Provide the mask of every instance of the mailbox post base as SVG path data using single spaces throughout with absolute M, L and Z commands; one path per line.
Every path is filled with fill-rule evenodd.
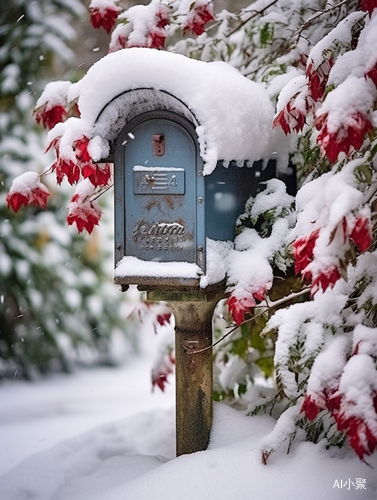
M 155 300 L 164 300 L 170 305 L 175 317 L 176 392 L 176 448 L 177 456 L 207 449 L 212 423 L 212 347 L 212 319 L 214 310 L 219 300 L 224 297 L 224 288 L 207 293 L 201 292 L 148 292 L 148 299 Z

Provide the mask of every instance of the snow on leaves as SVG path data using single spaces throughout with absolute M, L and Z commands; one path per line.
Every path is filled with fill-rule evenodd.
M 88 149 L 90 141 L 87 137 L 83 136 L 79 140 L 74 142 L 73 147 L 75 151 L 77 162 L 77 164 L 81 171 L 84 178 L 88 178 L 94 187 L 101 186 L 107 186 L 109 182 L 110 178 L 110 168 L 109 164 L 97 164 L 93 163 L 91 156 L 89 153 Z
M 36 120 L 38 124 L 42 123 L 43 127 L 51 129 L 58 123 L 63 121 L 67 114 L 65 107 L 59 104 L 54 106 L 50 106 L 50 108 L 47 104 L 35 110 L 34 115 Z
M 328 410 L 335 421 L 338 431 L 345 433 L 352 447 L 361 459 L 373 453 L 377 446 L 377 380 L 375 376 L 376 368 L 377 342 L 377 330 L 361 325 L 356 325 L 353 336 L 353 348 L 350 356 L 349 351 L 349 343 L 346 337 L 337 337 L 333 340 L 328 349 L 319 355 L 315 361 L 308 383 L 308 387 L 301 410 L 309 420 L 314 420 L 321 411 Z
M 330 71 L 333 64 L 332 58 L 326 59 L 316 68 L 314 68 L 313 62 L 310 62 L 307 67 L 306 74 L 308 85 L 309 92 L 313 100 L 316 102 L 321 99 L 324 95 Z
M 190 31 L 194 33 L 199 36 L 204 33 L 206 24 L 214 19 L 214 14 L 212 4 L 206 0 L 198 0 L 191 4 L 189 13 L 188 13 L 182 26 L 183 33 Z
M 370 218 L 365 216 L 360 216 L 356 221 L 351 232 L 350 233 L 350 237 L 354 242 L 361 252 L 364 252 L 368 250 L 372 243 L 372 231 Z
M 295 269 L 295 273 L 298 274 L 302 272 L 305 274 L 305 270 L 310 263 L 312 262 L 313 258 L 313 254 L 316 241 L 319 235 L 319 229 L 316 229 L 309 234 L 303 237 L 299 238 L 292 244 L 294 251 Z
M 67 81 L 57 81 L 48 83 L 40 97 L 37 101 L 33 114 L 38 124 L 42 124 L 44 128 L 51 129 L 58 123 L 63 121 L 67 118 L 69 105 L 68 104 L 67 95 L 72 82 Z
M 160 49 L 164 49 L 167 35 L 165 28 L 170 22 L 170 7 L 156 0 L 154 0 L 148 5 L 138 5 L 131 7 L 119 16 L 119 23 L 112 34 L 109 51 L 113 52 L 123 48 L 142 47 Z
M 299 238 L 292 244 L 294 252 L 295 266 L 295 274 L 301 274 L 304 280 L 311 282 L 311 294 L 313 295 L 320 290 L 325 291 L 328 287 L 332 287 L 342 276 L 342 272 L 343 261 L 346 260 L 346 253 L 350 247 L 350 239 L 357 246 L 360 252 L 365 252 L 371 246 L 372 240 L 372 233 L 370 215 L 368 210 L 364 207 L 356 216 L 351 213 L 343 217 L 331 234 L 330 239 L 326 246 L 330 248 L 329 255 L 335 256 L 335 262 L 331 257 L 327 260 L 319 257 L 320 264 L 317 265 L 315 254 L 316 243 L 321 231 L 320 229 L 313 230 L 309 235 Z
M 374 21 L 367 25 L 366 33 L 361 34 L 356 49 L 351 51 L 353 37 L 361 20 L 361 13 L 356 12 L 350 14 L 313 48 L 309 55 L 305 74 L 292 80 L 280 94 L 273 126 L 280 126 L 286 135 L 293 132 L 301 133 L 306 122 L 314 125 L 319 132 L 316 139 L 324 156 L 334 164 L 342 153 L 348 157 L 362 148 L 365 138 L 373 135 L 373 123 L 371 117 L 371 110 L 377 95 L 375 86 L 369 85 L 368 80 L 374 83 L 377 79 L 375 68 L 375 55 L 369 55 L 370 45 L 375 43 L 372 34 Z M 301 88 L 294 92 L 299 80 Z
M 92 232 L 95 225 L 99 225 L 99 222 L 102 212 L 97 202 L 94 198 L 95 193 L 93 185 L 86 179 L 78 185 L 74 195 L 71 200 L 68 209 L 67 221 L 69 225 L 76 224 L 79 233 L 86 229 L 89 234 Z
M 89 7 L 90 17 L 90 21 L 93 27 L 97 29 L 101 28 L 105 29 L 107 33 L 111 33 L 110 32 L 114 26 L 120 10 L 120 7 L 116 6 L 117 1 L 105 0 L 92 0 Z
M 273 267 L 279 267 L 279 257 L 287 245 L 285 237 L 288 228 L 291 223 L 291 207 L 293 199 L 286 191 L 286 187 L 283 182 L 277 179 L 272 179 L 266 182 L 265 189 L 247 202 L 245 213 L 241 216 L 241 220 L 248 221 L 248 225 L 255 226 L 259 224 L 263 225 L 265 232 L 258 233 L 254 228 L 244 227 L 235 240 L 235 249 L 230 252 L 230 261 L 228 267 L 228 283 L 231 294 L 227 302 L 229 310 L 236 324 L 240 325 L 245 320 L 245 315 L 250 313 L 265 297 L 273 282 Z
M 332 132 L 330 132 L 328 123 L 329 117 L 327 113 L 318 116 L 315 122 L 315 126 L 319 130 L 319 134 L 317 140 L 321 147 L 321 151 L 326 154 L 331 162 L 335 163 L 340 153 L 344 153 L 348 156 L 354 150 L 359 150 L 363 143 L 365 135 L 373 131 L 373 126 L 368 117 L 359 111 L 357 111 L 348 116 L 346 121 L 342 123 Z
M 206 25 L 215 18 L 212 3 L 207 0 L 185 1 L 181 2 L 165 3 L 158 0 L 153 0 L 147 5 L 134 5 L 118 16 L 118 24 L 112 34 L 109 51 L 113 52 L 124 48 L 141 47 L 160 49 L 164 49 L 166 41 L 167 35 L 166 27 L 170 24 L 173 18 L 180 27 L 183 34 L 191 32 L 197 35 L 204 34 Z
M 96 199 L 103 189 L 107 188 L 110 178 L 110 164 L 94 164 L 89 153 L 90 141 L 86 136 L 82 136 L 73 142 L 71 157 L 62 156 L 60 152 L 61 148 L 61 136 L 55 135 L 50 141 L 47 150 L 53 147 L 58 158 L 43 176 L 50 172 L 55 172 L 57 182 L 60 186 L 65 176 L 71 185 L 78 183 L 76 191 L 70 202 L 67 219 L 69 225 L 75 223 L 79 232 L 86 230 L 91 233 L 95 225 L 99 225 L 99 221 L 102 213 Z M 17 212 L 22 205 L 34 204 L 42 208 L 47 208 L 47 199 L 50 194 L 46 186 L 40 182 L 41 176 L 34 172 L 26 172 L 14 180 L 6 198 L 9 207 L 11 207 Z
M 239 325 L 245 320 L 245 314 L 250 313 L 250 309 L 256 308 L 256 303 L 252 294 L 250 292 L 250 296 L 238 299 L 234 294 L 228 299 L 227 303 L 229 311 L 234 321 Z
M 81 136 L 76 140 L 73 141 L 71 148 L 72 153 L 70 157 L 61 155 L 61 136 L 57 136 L 51 140 L 47 148 L 47 152 L 53 146 L 56 153 L 57 159 L 50 168 L 56 173 L 57 182 L 60 186 L 65 176 L 71 185 L 78 183 L 81 178 L 88 178 L 94 187 L 101 186 L 105 187 L 109 184 L 111 173 L 109 164 L 98 164 L 94 163 L 88 149 L 91 143 L 90 139 L 85 136 Z
M 6 197 L 6 200 L 8 207 L 12 207 L 15 212 L 18 212 L 22 205 L 26 205 L 33 204 L 41 208 L 46 209 L 47 207 L 47 198 L 49 197 L 50 193 L 48 189 L 41 181 L 41 176 L 35 172 L 25 172 L 13 180 L 11 187 Z

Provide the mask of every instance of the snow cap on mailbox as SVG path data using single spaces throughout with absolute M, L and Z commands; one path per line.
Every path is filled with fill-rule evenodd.
M 208 63 L 188 58 L 178 54 L 153 49 L 133 48 L 122 50 L 109 54 L 93 65 L 81 82 L 79 105 L 82 121 L 92 129 L 92 137 L 99 135 L 102 139 L 113 140 L 119 132 L 120 121 L 128 119 L 126 113 L 131 111 L 132 104 L 126 109 L 122 109 L 122 94 L 128 91 L 142 88 L 163 91 L 176 97 L 177 112 L 182 112 L 179 102 L 192 113 L 200 147 L 200 154 L 204 163 L 204 175 L 210 174 L 216 166 L 218 160 L 255 161 L 266 157 L 276 150 L 277 133 L 271 129 L 274 112 L 271 102 L 263 86 L 244 77 L 232 66 L 223 62 L 212 62 Z
M 286 162 L 286 148 L 281 133 L 271 129 L 274 110 L 263 85 L 252 82 L 227 63 L 197 61 L 178 54 L 150 49 L 132 48 L 109 54 L 94 65 L 76 88 L 70 91 L 80 93 L 78 104 L 82 117 L 68 119 L 55 133 L 61 135 L 61 153 L 65 144 L 72 144 L 74 136 L 85 135 L 91 139 L 88 149 L 94 161 L 114 160 L 115 208 L 115 281 L 120 284 L 163 285 L 207 285 L 218 278 L 204 278 L 208 266 L 207 242 L 233 240 L 235 222 L 249 196 L 255 193 L 257 182 L 267 175 L 268 160 L 276 159 L 278 164 Z

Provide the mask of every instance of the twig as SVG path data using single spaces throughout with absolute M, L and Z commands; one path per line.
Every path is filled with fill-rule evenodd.
M 259 312 L 250 318 L 246 320 L 240 325 L 233 326 L 230 331 L 225 334 L 217 341 L 209 346 L 201 349 L 195 350 L 188 349 L 181 343 L 182 347 L 186 350 L 186 353 L 190 355 L 195 354 L 201 353 L 213 348 L 234 332 L 241 326 L 248 323 L 255 321 L 259 317 L 265 314 L 266 310 L 271 310 L 298 297 L 307 293 L 310 289 L 310 287 L 306 287 L 298 292 L 294 292 L 287 296 L 274 302 L 270 303 L 270 305 L 259 305 L 258 308 L 263 308 L 263 310 Z
M 46 176 L 51 174 L 53 171 L 53 169 L 51 165 L 49 168 L 40 174 L 40 180 L 42 181 Z
M 272 2 L 262 9 L 260 11 L 252 10 L 252 15 L 245 20 L 240 23 L 237 27 L 233 28 L 226 36 L 228 37 L 232 35 L 253 18 L 259 15 L 262 15 L 264 12 L 266 10 L 277 2 L 279 0 L 273 0 Z M 249 12 L 251 11 L 247 11 L 245 12 Z
M 103 190 L 99 191 L 97 195 L 90 199 L 92 200 L 89 201 L 94 201 L 96 200 L 106 192 L 114 186 L 113 182 L 112 184 L 107 185 Z M 93 195 L 89 195 L 90 198 Z
M 318 12 L 309 19 L 296 30 L 291 36 L 292 38 L 297 35 L 300 37 L 302 32 L 308 28 L 314 23 L 317 18 L 334 10 L 349 2 L 349 0 L 342 0 L 341 2 L 335 5 L 331 6 L 324 10 Z
M 182 347 L 186 350 L 186 353 L 190 355 L 195 354 L 201 353 L 213 348 L 238 329 L 241 325 L 235 325 L 232 329 L 225 334 L 217 341 L 209 346 L 206 347 L 201 349 L 195 350 L 191 350 L 187 349 L 181 342 Z M 261 311 L 254 316 L 249 320 L 246 321 L 241 324 L 243 324 L 250 321 L 250 320 L 254 320 L 259 317 L 263 314 L 265 313 L 265 311 Z

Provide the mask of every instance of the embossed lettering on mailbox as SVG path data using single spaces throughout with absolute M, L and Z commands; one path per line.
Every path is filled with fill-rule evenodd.
M 118 188 L 117 195 L 123 200 L 118 209 L 119 218 L 118 223 L 119 242 L 124 242 L 124 256 L 135 256 L 141 260 L 161 262 L 196 262 L 198 242 L 197 231 L 197 210 L 202 214 L 205 210 L 197 206 L 196 199 L 204 193 L 197 193 L 198 170 L 203 169 L 197 165 L 199 156 L 197 149 L 195 130 L 191 124 L 173 113 L 159 111 L 155 113 L 144 114 L 141 118 L 136 118 L 130 121 L 122 132 L 117 143 L 117 161 L 120 165 L 119 174 L 119 181 L 124 189 Z M 152 146 L 154 136 L 163 136 L 165 148 L 163 155 L 158 155 Z M 133 135 L 134 139 L 123 144 L 129 133 Z M 203 246 L 202 230 L 200 244 Z M 118 252 L 122 257 L 122 249 Z
M 133 169 L 134 194 L 168 194 L 185 195 L 185 172 L 183 168 L 175 167 L 152 167 L 134 166 Z
M 182 250 L 187 242 L 193 236 L 186 234 L 185 230 L 184 223 L 176 222 L 171 223 L 154 221 L 150 223 L 144 219 L 139 219 L 136 224 L 133 231 L 133 239 L 135 243 L 140 245 L 140 250 L 175 251 Z

